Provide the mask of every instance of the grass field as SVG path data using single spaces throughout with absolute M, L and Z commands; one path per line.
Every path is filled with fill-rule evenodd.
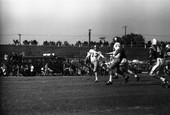
M 94 83 L 94 76 L 52 76 L 20 77 L 0 77 L 1 83 L 0 87 L 1 95 L 1 102 L 0 106 L 1 110 L 1 115 L 57 115 L 65 115 L 69 114 L 78 115 L 76 114 L 83 115 L 114 115 L 112 114 L 131 115 L 143 114 L 152 115 L 159 114 L 163 115 L 170 114 L 170 89 L 165 89 L 161 87 L 161 82 L 144 74 L 139 74 L 141 78 L 139 82 L 136 82 L 136 78 L 130 77 L 129 82 L 125 85 L 124 80 L 121 76 L 113 81 L 113 85 L 107 86 L 104 84 L 108 81 L 108 76 L 99 76 L 99 83 Z M 170 80 L 169 76 L 168 79 Z

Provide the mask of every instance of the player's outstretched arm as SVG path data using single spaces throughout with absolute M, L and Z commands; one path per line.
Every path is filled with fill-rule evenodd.
M 105 53 L 110 55 L 113 54 L 114 54 L 114 52 L 107 52 L 109 53 Z

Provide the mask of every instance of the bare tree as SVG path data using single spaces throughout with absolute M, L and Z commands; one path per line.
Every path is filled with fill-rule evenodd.
M 15 45 L 19 45 L 20 44 L 19 40 L 13 40 L 13 41 Z

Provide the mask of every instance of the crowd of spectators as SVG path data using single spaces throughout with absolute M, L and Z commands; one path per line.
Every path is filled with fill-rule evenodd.
M 52 56 L 24 56 L 24 54 L 23 53 L 19 54 L 13 52 L 10 54 L 5 54 L 4 57 L 3 61 L 0 62 L 0 76 L 58 76 L 56 75 L 64 76 L 83 75 L 91 75 L 95 74 L 93 72 L 92 65 L 89 63 L 85 63 L 83 59 L 76 60 L 76 61 L 73 59 L 66 59 L 62 57 Z M 136 66 L 136 63 L 129 63 L 129 66 L 131 70 L 136 70 L 137 72 L 138 73 L 143 72 L 142 71 L 138 64 Z M 99 71 L 99 75 L 106 75 L 109 73 L 104 69 L 102 67 L 102 63 Z
M 23 53 L 19 54 L 13 52 L 10 54 L 5 54 L 4 57 L 3 61 L 1 62 L 0 73 L 1 76 L 46 76 L 63 75 L 67 76 L 72 75 L 81 75 L 92 74 L 91 66 L 89 65 L 84 64 L 82 60 L 80 60 L 77 62 L 71 59 L 66 59 L 62 57 L 50 56 L 37 56 L 39 57 L 33 56 L 24 56 L 24 54 Z

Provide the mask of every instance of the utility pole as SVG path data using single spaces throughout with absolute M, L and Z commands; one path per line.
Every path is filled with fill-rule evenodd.
M 19 43 L 21 46 L 21 34 L 18 34 L 19 38 Z
M 125 29 L 124 36 L 125 38 L 126 36 L 126 30 L 128 26 L 124 25 L 126 26 L 121 27 Z M 124 49 L 126 42 L 125 44 L 126 40 L 123 40 L 123 47 Z
M 125 29 L 125 37 L 126 35 L 126 30 L 128 26 L 124 25 L 126 26 L 121 27 Z
M 90 46 L 91 38 L 91 29 L 89 29 L 89 48 L 90 50 Z

